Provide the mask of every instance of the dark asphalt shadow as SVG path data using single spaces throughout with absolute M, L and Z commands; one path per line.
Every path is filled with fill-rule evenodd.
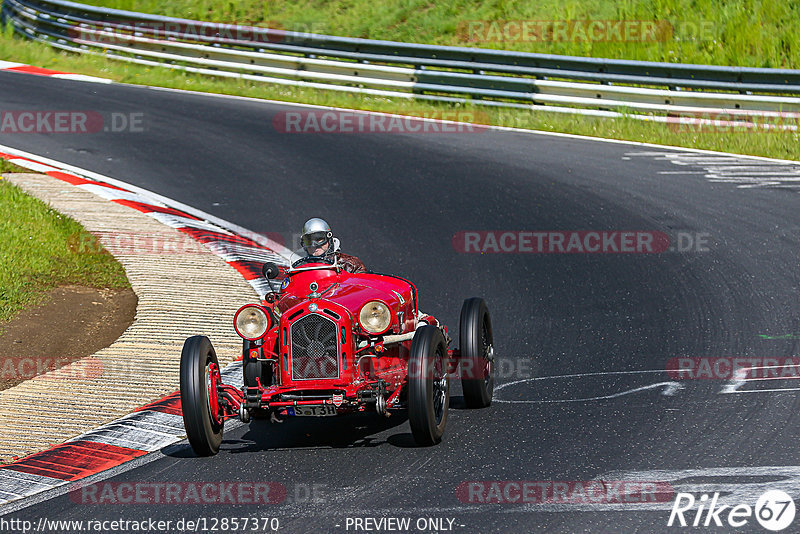
M 388 440 L 377 438 L 377 434 L 404 424 L 408 417 L 403 413 L 394 413 L 389 417 L 382 417 L 375 414 L 355 414 L 326 418 L 310 418 L 288 417 L 281 423 L 274 423 L 267 420 L 255 420 L 250 422 L 247 431 L 240 438 L 224 437 L 219 454 L 229 453 L 234 454 L 286 449 L 334 448 L 376 447 L 389 443 Z M 189 445 L 178 448 L 168 448 L 162 451 L 165 455 L 177 458 L 195 457 Z
M 469 409 L 467 406 L 463 396 L 460 395 L 456 396 L 450 395 L 450 400 L 449 409 L 464 410 Z

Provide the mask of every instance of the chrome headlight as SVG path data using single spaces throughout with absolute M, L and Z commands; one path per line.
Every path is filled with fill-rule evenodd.
M 382 302 L 378 301 L 370 301 L 361 308 L 359 315 L 359 323 L 366 331 L 372 334 L 380 334 L 386 331 L 389 327 L 392 320 L 391 312 L 388 306 Z
M 234 326 L 238 335 L 244 339 L 252 341 L 263 337 L 270 325 L 270 320 L 266 311 L 260 306 L 253 304 L 243 306 L 236 312 L 234 319 Z

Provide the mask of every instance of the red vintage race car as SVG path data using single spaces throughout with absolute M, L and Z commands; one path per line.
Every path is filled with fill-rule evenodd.
M 252 417 L 325 416 L 371 411 L 386 416 L 397 410 L 406 410 L 414 440 L 422 446 L 440 443 L 448 416 L 451 377 L 458 370 L 467 407 L 489 407 L 492 398 L 494 357 L 491 319 L 485 302 L 479 298 L 468 298 L 462 306 L 459 329 L 459 349 L 451 349 L 448 329 L 431 316 L 419 314 L 417 289 L 410 281 L 391 275 L 372 273 L 348 273 L 332 259 L 311 256 L 285 270 L 272 263 L 264 264 L 264 276 L 274 282 L 282 279 L 280 291 L 268 293 L 260 304 L 247 304 L 238 310 L 233 320 L 236 331 L 243 339 L 243 388 L 223 384 L 215 351 L 207 336 L 194 336 L 185 341 L 180 362 L 180 392 L 184 422 L 189 443 L 198 456 L 216 455 L 221 444 L 224 420 L 235 416 L 247 423 Z

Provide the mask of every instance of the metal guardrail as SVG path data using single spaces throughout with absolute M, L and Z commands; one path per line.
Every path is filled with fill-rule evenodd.
M 331 36 L 196 21 L 97 7 L 60 0 L 3 0 L 2 17 L 11 23 L 17 33 L 61 49 L 80 53 L 101 54 L 110 58 L 148 65 L 156 65 L 197 73 L 281 84 L 378 95 L 519 108 L 542 106 L 543 110 L 606 116 L 623 115 L 662 121 L 665 114 L 728 115 L 739 120 L 751 117 L 800 117 L 800 98 L 791 95 L 800 95 L 800 70 L 770 69 L 693 65 L 547 55 L 496 50 L 403 43 Z

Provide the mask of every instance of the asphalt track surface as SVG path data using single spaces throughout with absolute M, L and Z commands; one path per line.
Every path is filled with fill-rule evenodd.
M 89 505 L 62 495 L 4 517 L 34 520 L 189 519 L 222 517 L 279 518 L 279 532 L 365 532 L 346 523 L 349 517 L 451 518 L 454 532 L 666 532 L 699 530 L 667 526 L 671 501 L 659 507 L 638 504 L 485 504 L 460 500 L 456 489 L 465 481 L 510 481 L 671 480 L 673 487 L 741 496 L 751 506 L 765 488 L 781 487 L 800 497 L 797 380 L 777 380 L 768 385 L 787 391 L 723 394 L 725 379 L 674 381 L 664 370 L 675 357 L 800 357 L 800 324 L 800 195 L 789 187 L 736 187 L 735 183 L 709 181 L 697 165 L 680 166 L 653 155 L 630 154 L 670 150 L 501 130 L 467 134 L 283 134 L 273 127 L 273 117 L 287 106 L 118 85 L 101 85 L 0 72 L 0 104 L 3 110 L 90 110 L 102 113 L 143 113 L 144 133 L 0 134 L 0 143 L 99 172 L 170 197 L 255 231 L 292 234 L 312 215 L 329 219 L 347 252 L 358 255 L 372 269 L 406 275 L 418 284 L 422 308 L 456 329 L 462 299 L 483 295 L 492 311 L 500 384 L 526 380 L 497 390 L 494 399 L 526 402 L 496 402 L 487 410 L 464 410 L 456 387 L 444 443 L 430 448 L 414 448 L 406 420 L 373 417 L 290 420 L 280 425 L 258 422 L 227 431 L 221 452 L 214 458 L 195 458 L 186 444 L 169 447 L 156 460 L 116 476 L 111 482 L 273 481 L 287 487 L 287 500 L 275 505 Z M 462 254 L 453 249 L 452 235 L 471 230 L 644 230 L 707 235 L 706 250 L 649 254 Z M 752 517 L 744 528 L 713 527 L 704 531 L 764 532 Z

